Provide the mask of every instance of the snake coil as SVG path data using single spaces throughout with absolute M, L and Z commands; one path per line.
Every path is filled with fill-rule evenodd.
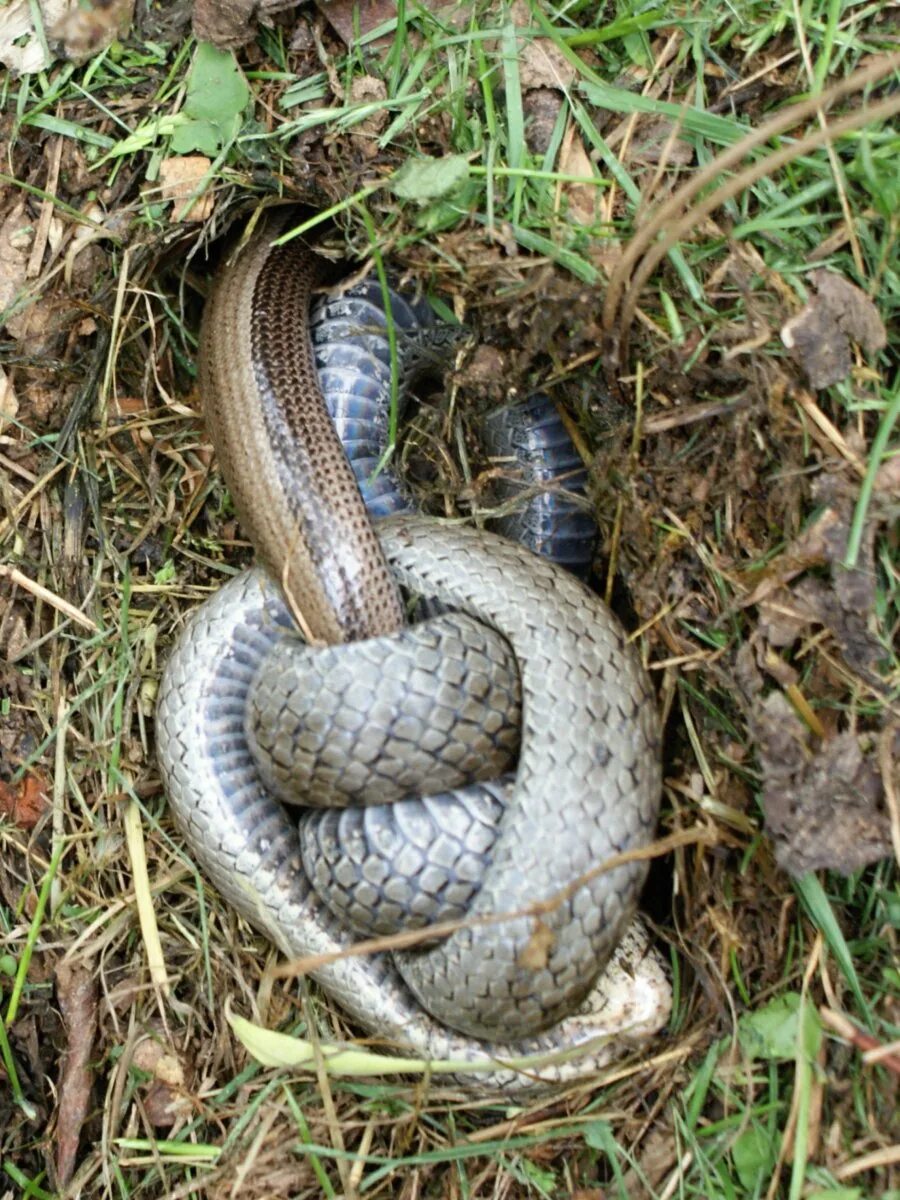
M 316 257 L 298 241 L 273 249 L 281 217 L 251 238 L 222 273 L 203 323 L 201 383 L 216 449 L 241 517 L 265 565 L 235 579 L 194 614 L 163 675 L 158 712 L 158 754 L 170 802 L 193 853 L 229 901 L 291 955 L 341 955 L 314 971 L 319 982 L 367 1028 L 425 1057 L 477 1063 L 490 1071 L 481 1082 L 507 1088 L 582 1075 L 611 1056 L 610 1037 L 638 1037 L 658 1029 L 668 1016 L 669 985 L 639 926 L 629 927 L 645 870 L 634 861 L 597 874 L 597 865 L 652 838 L 659 792 L 658 725 L 647 677 L 617 622 L 594 595 L 564 571 L 503 538 L 406 514 L 371 524 L 321 391 L 346 348 L 318 367 L 307 331 Z M 523 748 L 485 876 L 476 886 L 472 920 L 434 947 L 401 956 L 360 958 L 345 953 L 353 940 L 315 893 L 301 864 L 296 828 L 262 781 L 246 716 L 248 696 L 256 689 L 257 710 L 276 724 L 284 711 L 284 690 L 259 682 L 290 653 L 305 656 L 273 577 L 299 605 L 313 636 L 332 641 L 385 635 L 412 639 L 412 671 L 428 681 L 435 647 L 415 642 L 417 627 L 404 632 L 397 584 L 487 628 L 474 652 L 456 627 L 451 636 L 488 664 L 487 643 L 511 648 L 521 687 Z M 485 784 L 470 824 L 507 799 Z M 554 1057 L 523 1076 L 509 1064 L 534 1054 Z M 359 412 L 344 412 L 344 435 L 361 432 Z

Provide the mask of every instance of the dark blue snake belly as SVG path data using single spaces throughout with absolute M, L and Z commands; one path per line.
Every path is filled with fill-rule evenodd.
M 587 578 L 592 563 L 597 531 L 587 500 L 588 474 L 556 406 L 547 394 L 538 392 L 523 402 L 496 409 L 485 418 L 482 440 L 487 451 L 501 463 L 510 458 L 509 473 L 498 485 L 501 498 L 516 502 L 513 511 L 492 521 L 492 528 L 567 569 L 580 578 Z
M 391 399 L 391 359 L 387 321 L 393 322 L 402 395 L 409 379 L 431 368 L 443 368 L 461 338 L 461 330 L 440 321 L 427 302 L 411 300 L 391 290 L 389 319 L 383 293 L 377 281 L 365 281 L 338 299 L 321 299 L 313 308 L 310 329 L 323 395 L 372 517 L 413 510 L 412 498 L 389 461 L 379 469 L 388 443 Z M 485 451 L 505 468 L 506 476 L 497 486 L 497 498 L 512 510 L 490 521 L 492 528 L 585 579 L 591 568 L 597 531 L 586 500 L 588 474 L 552 399 L 540 391 L 523 402 L 505 405 L 486 415 L 482 439 Z

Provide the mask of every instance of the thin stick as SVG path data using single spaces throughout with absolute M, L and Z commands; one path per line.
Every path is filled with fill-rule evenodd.
M 40 584 L 31 579 L 16 568 L 0 563 L 0 574 L 6 577 L 39 599 L 44 601 L 72 620 L 77 624 L 95 633 L 99 632 L 99 628 L 93 620 L 72 604 Z
M 304 975 L 332 962 L 351 956 L 366 956 L 390 950 L 405 949 L 434 938 L 447 936 L 463 928 L 472 928 L 524 917 L 540 917 L 553 911 L 594 878 L 628 863 L 665 856 L 675 849 L 688 845 L 714 845 L 718 839 L 712 830 L 695 827 L 680 831 L 658 840 L 649 846 L 616 855 L 581 875 L 552 896 L 513 911 L 487 914 L 435 923 L 425 928 L 362 940 L 342 950 L 305 956 L 288 961 L 274 968 L 273 975 L 278 978 Z

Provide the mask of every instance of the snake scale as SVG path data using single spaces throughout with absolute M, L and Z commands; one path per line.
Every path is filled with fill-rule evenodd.
M 636 654 L 606 606 L 568 573 L 504 538 L 408 513 L 372 523 L 320 390 L 309 334 L 310 302 L 320 277 L 319 258 L 299 240 L 273 247 L 289 216 L 281 212 L 245 240 L 220 273 L 205 313 L 201 341 L 201 389 L 218 460 L 261 565 L 236 578 L 193 614 L 165 669 L 158 705 L 158 753 L 170 804 L 193 854 L 225 897 L 290 956 L 341 955 L 312 972 L 325 990 L 364 1026 L 389 1043 L 427 1058 L 475 1062 L 491 1068 L 479 1085 L 512 1089 L 584 1075 L 612 1057 L 614 1039 L 636 1038 L 658 1029 L 668 1017 L 669 984 L 639 925 L 630 925 L 646 869 L 635 861 L 598 874 L 597 865 L 653 838 L 659 791 L 658 723 L 652 693 Z M 302 867 L 296 824 L 263 784 L 246 729 L 246 703 L 262 662 L 296 639 L 286 598 L 300 610 L 308 636 L 329 643 L 406 635 L 401 588 L 482 623 L 510 644 L 521 682 L 522 746 L 506 812 L 467 924 L 437 944 L 392 957 L 347 955 L 354 938 L 319 899 Z M 530 1055 L 551 1056 L 539 1068 L 520 1071 L 514 1064 Z

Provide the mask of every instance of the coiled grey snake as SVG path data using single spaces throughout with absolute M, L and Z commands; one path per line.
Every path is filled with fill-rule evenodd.
M 271 247 L 287 218 L 278 213 L 245 242 L 220 274 L 205 313 L 201 345 L 201 390 L 217 455 L 241 520 L 263 565 L 236 577 L 192 616 L 163 674 L 157 716 L 158 755 L 169 802 L 195 857 L 228 901 L 292 957 L 349 951 L 354 939 L 317 897 L 300 862 L 296 825 L 264 786 L 246 735 L 246 699 L 266 658 L 277 662 L 296 635 L 280 589 L 300 611 L 309 637 L 330 643 L 392 636 L 406 625 L 399 587 L 481 622 L 509 642 L 522 684 L 522 745 L 512 793 L 469 923 L 436 945 L 397 957 L 344 954 L 313 971 L 320 984 L 358 1021 L 385 1041 L 423 1057 L 495 1064 L 478 1086 L 512 1088 L 584 1075 L 612 1056 L 611 1039 L 645 1036 L 668 1019 L 669 985 L 639 926 L 629 927 L 646 870 L 635 861 L 598 875 L 591 870 L 618 853 L 644 845 L 653 837 L 659 793 L 658 719 L 646 675 L 616 620 L 591 592 L 568 574 L 502 537 L 416 515 L 399 515 L 372 524 L 322 397 L 308 333 L 310 299 L 317 284 L 317 256 L 299 241 Z M 507 1064 L 531 1054 L 555 1057 L 524 1074 Z M 256 692 L 261 709 L 283 705 L 283 694 L 268 686 Z

